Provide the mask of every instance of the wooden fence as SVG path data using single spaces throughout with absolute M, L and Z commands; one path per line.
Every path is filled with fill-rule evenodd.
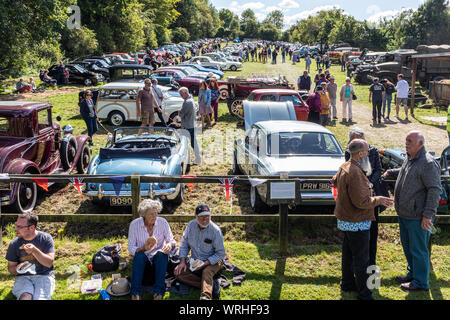
M 89 223 L 127 223 L 138 217 L 137 207 L 142 197 L 140 183 L 219 183 L 219 178 L 234 178 L 235 184 L 248 183 L 250 178 L 255 179 L 264 179 L 268 184 L 272 182 L 295 182 L 295 183 L 312 181 L 319 182 L 328 182 L 331 177 L 315 176 L 282 176 L 278 177 L 270 176 L 213 176 L 209 175 L 194 177 L 170 176 L 158 176 L 133 174 L 129 176 L 119 175 L 124 178 L 123 183 L 131 184 L 132 214 L 53 214 L 39 215 L 39 222 L 66 222 Z M 249 222 L 254 223 L 263 222 L 278 223 L 279 228 L 278 233 L 279 252 L 283 255 L 287 254 L 288 244 L 288 224 L 295 222 L 313 222 L 329 224 L 336 224 L 336 219 L 334 215 L 288 214 L 289 205 L 296 202 L 301 204 L 301 192 L 296 192 L 294 200 L 275 200 L 279 207 L 278 214 L 220 215 L 213 215 L 213 221 L 219 223 L 242 223 Z M 120 177 L 105 175 L 10 175 L 6 178 L 1 179 L 3 183 L 34 182 L 33 178 L 48 179 L 48 183 L 69 183 L 69 178 L 84 178 L 83 183 L 112 183 L 109 177 Z M 0 245 L 2 245 L 2 226 L 7 223 L 14 222 L 19 214 L 2 214 L 0 206 Z M 193 215 L 159 215 L 169 222 L 179 222 L 184 223 L 193 219 Z M 397 223 L 398 215 L 379 215 L 379 223 Z M 450 224 L 450 215 L 438 215 L 435 224 Z M 450 180 L 449 176 L 441 176 L 445 183 Z

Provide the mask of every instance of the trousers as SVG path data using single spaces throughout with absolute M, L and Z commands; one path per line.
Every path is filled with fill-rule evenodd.
M 184 272 L 177 276 L 177 279 L 181 282 L 193 287 L 200 288 L 201 292 L 200 296 L 212 299 L 213 283 L 213 278 L 216 273 L 220 271 L 223 263 L 221 261 L 213 265 L 209 265 L 201 270 L 192 272 L 189 268 L 188 262 L 186 262 L 187 268 Z

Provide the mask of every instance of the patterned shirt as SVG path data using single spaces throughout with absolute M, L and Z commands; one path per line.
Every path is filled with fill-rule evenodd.
M 337 228 L 342 231 L 351 231 L 355 232 L 360 231 L 365 231 L 370 229 L 371 225 L 371 221 L 366 221 L 355 223 L 342 221 L 338 219 L 337 222 Z
M 201 230 L 196 220 L 192 220 L 187 226 L 185 230 L 181 241 L 179 258 L 187 258 L 189 251 L 191 251 L 191 258 L 195 259 L 199 259 L 203 261 L 209 260 L 212 265 L 217 263 L 221 260 L 225 258 L 225 252 L 223 236 L 221 230 L 215 223 L 211 222 L 205 229 Z
M 137 249 L 143 247 L 146 241 L 150 236 L 144 223 L 143 217 L 133 220 L 130 224 L 128 236 L 128 250 L 130 254 L 134 256 Z M 153 228 L 153 235 L 157 240 L 157 244 L 153 250 L 144 252 L 149 259 L 149 260 L 155 255 L 157 251 L 163 247 L 164 243 L 171 244 L 175 247 L 176 246 L 176 242 L 173 237 L 170 227 L 167 221 L 163 218 L 157 217 L 155 224 Z

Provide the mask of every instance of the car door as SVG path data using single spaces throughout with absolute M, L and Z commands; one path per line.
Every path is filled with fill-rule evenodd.
M 38 117 L 38 130 L 36 138 L 36 149 L 35 158 L 32 160 L 39 166 L 41 173 L 45 173 L 54 170 L 58 164 L 58 157 L 56 148 L 55 143 L 55 131 L 52 125 L 52 118 L 51 109 L 50 108 L 46 109 L 37 111 Z
M 69 82 L 74 83 L 79 83 L 79 82 L 83 83 L 84 80 L 82 75 L 81 74 L 76 68 L 72 66 L 68 66 L 69 76 Z

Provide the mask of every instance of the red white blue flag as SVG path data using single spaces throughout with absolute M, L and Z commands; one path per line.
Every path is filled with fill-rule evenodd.
M 84 187 L 84 182 L 83 184 L 84 178 L 69 178 L 69 179 L 73 185 L 79 192 L 82 196 L 82 191 Z
M 232 194 L 234 178 L 219 178 L 222 188 L 224 191 L 226 198 L 227 201 L 229 201 Z

